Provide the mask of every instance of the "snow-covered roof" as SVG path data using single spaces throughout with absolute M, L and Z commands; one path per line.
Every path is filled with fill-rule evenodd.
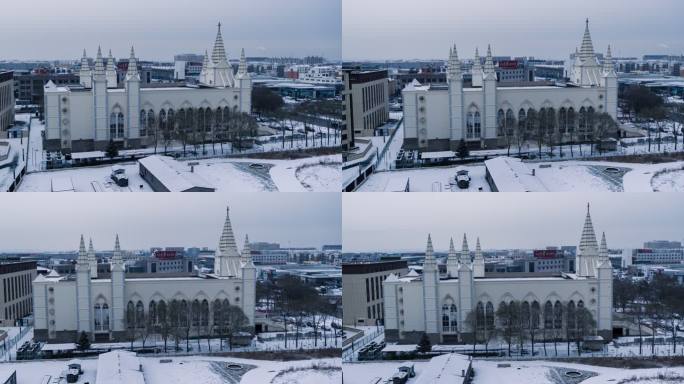
M 548 192 L 548 190 L 542 183 L 523 162 L 519 159 L 508 157 L 499 157 L 485 161 L 485 165 L 490 176 L 499 192 Z
M 416 270 L 412 268 L 408 274 L 407 273 L 406 277 L 418 277 L 420 276 Z
M 438 159 L 451 158 L 456 156 L 456 153 L 452 151 L 442 151 L 438 152 L 422 152 L 421 154 L 421 158 L 424 159 Z
M 170 192 L 181 192 L 190 190 L 194 188 L 204 188 L 213 190 L 215 188 L 197 174 L 181 168 L 181 164 L 172 158 L 165 156 L 153 155 L 139 160 L 140 165 L 147 169 Z
M 76 348 L 76 344 L 74 343 L 65 343 L 55 344 L 45 343 L 41 348 L 42 351 L 66 351 L 75 350 Z
M 71 154 L 73 160 L 89 159 L 96 158 L 104 158 L 106 154 L 102 151 L 91 151 L 89 152 L 75 152 Z
M 421 369 L 421 373 L 414 384 L 448 384 L 465 383 L 467 379 L 467 373 L 471 363 L 468 356 L 454 353 L 439 356 L 432 359 L 426 366 Z
M 95 382 L 98 384 L 146 384 L 141 369 L 141 364 L 139 359 L 133 352 L 117 350 L 99 355 L 97 367 L 97 374 Z
M 395 177 L 392 177 L 388 182 L 385 188 L 385 192 L 406 192 L 407 186 L 409 183 L 409 177 L 405 176 L 399 176 Z
M 387 344 L 384 349 L 383 347 L 383 352 L 412 352 L 416 351 L 418 345 L 414 344 Z

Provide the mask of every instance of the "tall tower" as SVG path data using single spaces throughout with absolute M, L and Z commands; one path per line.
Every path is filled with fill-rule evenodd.
M 115 244 L 111 262 L 112 316 L 113 317 L 112 328 L 114 338 L 118 339 L 123 338 L 123 333 L 126 329 L 126 325 L 124 320 L 125 308 L 125 271 L 118 234 L 117 233 L 115 240 Z
M 83 235 L 81 235 L 80 242 L 79 251 L 76 268 L 77 302 L 77 313 L 78 331 L 90 334 L 92 332 L 91 321 L 91 292 L 90 269 Z
M 464 138 L 463 103 L 463 79 L 461 69 L 461 64 L 458 55 L 455 43 L 450 52 L 447 77 L 449 89 L 450 135 L 451 147 L 452 151 L 457 149 L 459 141 Z
M 141 79 L 138 72 L 137 61 L 133 47 L 132 45 L 131 49 L 127 72 L 125 80 L 125 84 L 127 99 L 127 134 L 125 135 L 128 140 L 135 140 L 140 138 L 140 114 L 141 104 L 140 97 Z
M 92 237 L 89 240 L 89 246 L 87 256 L 89 266 L 90 270 L 90 278 L 97 278 L 98 276 L 97 265 L 97 260 L 92 241 Z
M 598 263 L 598 254 L 599 250 L 590 214 L 590 207 L 587 203 L 587 211 L 581 237 L 578 253 L 576 259 L 576 267 L 577 275 L 581 277 L 592 277 L 596 276 L 596 272 L 595 267 Z
M 470 266 L 470 259 L 466 235 L 464 234 L 462 247 L 461 262 L 458 272 L 458 284 L 459 288 L 458 305 L 459 322 L 458 323 L 459 331 L 464 341 L 473 336 L 468 334 L 466 324 L 467 315 L 473 310 L 473 295 L 474 291 L 473 282 L 473 272 Z
M 423 290 L 425 311 L 426 333 L 430 337 L 431 341 L 436 342 L 440 341 L 439 336 L 438 300 L 438 290 L 439 274 L 437 264 L 434 255 L 433 247 L 430 234 L 428 236 L 425 257 L 423 267 Z
M 487 55 L 485 63 L 483 83 L 484 103 L 484 121 L 482 122 L 481 141 L 482 147 L 484 147 L 486 138 L 496 138 L 497 124 L 497 79 L 492 56 L 491 46 L 488 46 Z
M 219 88 L 230 88 L 235 87 L 235 79 L 232 68 L 229 63 L 225 50 L 221 29 L 221 23 L 219 23 L 217 34 L 210 61 L 207 66 L 203 66 L 200 76 L 200 83 L 209 86 Z
M 457 278 L 458 274 L 458 270 L 459 262 L 458 255 L 454 248 L 453 237 L 450 240 L 450 246 L 446 266 L 447 272 L 447 276 L 451 278 Z
M 482 87 L 483 83 L 483 73 L 478 48 L 476 48 L 474 62 L 471 70 L 472 78 L 472 87 Z
M 603 72 L 602 83 L 605 90 L 604 101 L 605 99 L 605 112 L 609 114 L 617 121 L 618 85 L 617 75 L 615 69 L 610 45 L 609 44 L 603 64 Z
M 94 124 L 93 124 L 95 131 L 94 137 L 96 142 L 98 141 L 102 142 L 109 141 L 107 97 L 107 81 L 104 62 L 100 48 L 98 46 L 98 49 L 92 83 L 92 92 L 94 111 Z
M 107 88 L 117 88 L 118 84 L 116 66 L 114 58 L 110 49 L 106 65 L 106 72 Z
M 476 250 L 473 265 L 473 277 L 484 277 L 485 273 L 485 264 L 483 254 L 481 249 L 479 237 L 478 236 L 476 246 Z
M 241 269 L 242 285 L 242 310 L 249 320 L 249 325 L 254 325 L 256 294 L 256 269 L 253 263 L 248 237 L 246 234 L 242 255 Z
M 597 323 L 597 328 L 600 336 L 607 340 L 612 340 L 612 321 L 613 299 L 613 285 L 612 266 L 609 259 L 605 233 L 603 233 L 599 255 L 599 264 L 597 268 L 597 277 L 599 281 L 598 288 Z
M 92 73 L 88 59 L 86 53 L 85 48 L 83 51 L 83 55 L 81 59 L 81 63 L 79 73 L 79 82 L 86 88 L 92 88 Z
M 244 48 L 241 51 L 239 66 L 236 78 L 237 85 L 239 92 L 239 110 L 243 112 L 249 113 L 251 110 L 251 95 L 252 83 L 251 78 L 249 74 L 246 60 Z
M 216 251 L 214 265 L 214 273 L 220 277 L 240 277 L 241 257 L 236 244 L 230 220 L 229 207 L 226 208 L 226 217 L 218 248 Z
M 597 61 L 589 29 L 589 21 L 587 18 L 586 22 L 585 29 L 579 54 L 579 59 L 576 57 L 572 72 L 571 81 L 577 85 L 584 87 L 592 87 L 601 85 L 602 70 Z

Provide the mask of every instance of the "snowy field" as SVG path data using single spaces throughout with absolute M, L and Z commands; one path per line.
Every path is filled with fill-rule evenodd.
M 627 369 L 611 368 L 579 364 L 545 361 L 497 361 L 475 360 L 473 366 L 475 374 L 472 384 L 569 384 L 579 382 L 570 380 L 564 373 L 568 371 L 574 371 L 581 372 L 585 378 L 582 384 L 600 384 L 615 382 L 633 377 L 642 378 L 648 378 L 660 375 L 684 375 L 684 367 L 644 369 Z M 397 371 L 400 366 L 414 365 L 416 376 L 408 382 L 420 382 L 421 375 L 427 376 L 428 361 L 412 361 L 391 361 L 379 363 L 345 363 L 343 367 L 345 383 L 352 384 L 364 384 L 373 383 L 375 378 L 389 378 Z M 679 381 L 642 380 L 634 382 L 640 384 L 674 383 Z M 502 368 L 496 366 L 502 363 L 510 364 L 510 367 Z
M 206 159 L 197 161 L 194 171 L 219 191 L 240 192 L 273 191 L 292 192 L 314 191 L 319 192 L 338 191 L 341 184 L 341 156 L 335 155 L 292 160 L 221 159 Z M 111 166 L 86 167 L 33 173 L 26 176 L 18 188 L 22 192 L 48 192 L 52 190 L 52 185 L 72 184 L 74 191 L 81 192 L 101 191 L 106 192 L 151 192 L 151 187 L 139 176 L 139 168 L 137 163 L 116 164 L 125 168 L 129 181 L 129 187 L 119 187 L 110 180 Z M 190 169 L 187 161 L 181 161 L 180 164 Z M 260 168 L 250 167 L 250 164 L 261 164 Z
M 172 357 L 170 363 L 161 363 L 159 357 L 140 357 L 145 384 L 184 384 L 189 383 L 220 384 L 224 383 L 235 384 L 241 383 L 286 384 L 300 383 L 305 384 L 337 384 L 341 382 L 341 359 L 308 360 L 283 362 L 221 357 L 190 356 L 179 358 Z M 45 376 L 59 377 L 71 360 L 46 360 L 26 362 L 0 363 L 0 369 L 17 369 L 17 384 L 40 384 Z M 75 360 L 81 364 L 84 372 L 78 383 L 95 383 L 97 368 L 97 358 Z M 228 364 L 240 364 L 244 369 L 229 369 Z
M 684 191 L 684 162 L 678 162 L 658 164 L 640 164 L 590 161 L 562 161 L 558 162 L 545 162 L 525 163 L 530 171 L 534 170 L 536 179 L 550 192 L 651 192 L 656 191 L 665 192 Z M 437 167 L 375 173 L 369 177 L 365 183 L 358 188 L 359 192 L 384 192 L 388 185 L 409 178 L 410 192 L 460 192 L 491 191 L 485 177 L 485 169 L 484 164 L 452 167 Z M 452 185 L 456 172 L 461 169 L 468 169 L 471 179 L 470 189 L 463 190 Z

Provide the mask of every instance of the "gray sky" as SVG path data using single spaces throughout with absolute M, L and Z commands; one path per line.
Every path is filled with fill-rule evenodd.
M 249 234 L 250 241 L 263 241 L 280 242 L 282 246 L 320 246 L 324 244 L 339 244 L 341 240 L 341 205 L 339 193 L 282 193 L 232 194 L 210 193 L 100 194 L 90 193 L 57 194 L 43 193 L 22 193 L 18 194 L 4 194 L 0 200 L 0 252 L 10 250 L 77 250 L 80 233 L 93 237 L 95 249 L 113 249 L 114 234 L 119 232 L 122 249 L 144 249 L 154 246 L 207 246 L 213 248 L 218 244 L 225 218 L 226 204 L 230 206 L 231 220 L 238 245 L 242 249 L 245 234 Z
M 84 47 L 93 57 L 99 43 L 105 51 L 111 48 L 115 57 L 128 57 L 131 45 L 135 45 L 137 55 L 143 59 L 172 60 L 173 55 L 179 53 L 204 53 L 205 49 L 211 50 L 216 34 L 217 22 L 222 23 L 226 48 L 229 58 L 239 58 L 239 49 L 244 47 L 248 56 L 293 56 L 322 55 L 330 59 L 340 59 L 341 0 L 199 0 L 129 0 L 107 1 L 79 0 L 38 0 L 34 1 L 3 1 L 2 8 L 3 17 L 0 26 L 0 59 L 65 59 L 80 58 Z
M 464 231 L 468 234 L 469 245 L 474 248 L 476 237 L 480 237 L 484 249 L 529 248 L 562 245 L 578 245 L 586 213 L 586 204 L 590 201 L 593 224 L 598 236 L 605 230 L 609 248 L 640 248 L 644 241 L 659 239 L 680 241 L 684 239 L 684 201 L 681 194 L 627 193 L 531 193 L 525 194 L 503 193 L 461 194 L 391 193 L 345 193 L 343 197 L 343 247 L 345 252 L 406 250 L 424 251 L 428 233 L 432 234 L 433 244 L 436 250 L 447 252 L 451 236 L 459 249 Z
M 681 25 L 681 17 L 684 12 L 684 0 L 627 1 L 623 0 L 575 0 L 571 1 L 527 0 L 504 1 L 500 0 L 462 1 L 448 0 L 423 0 L 419 1 L 399 0 L 343 0 L 343 56 L 345 60 L 374 59 L 447 59 L 450 44 L 457 43 L 460 58 L 473 58 L 476 45 L 484 54 L 488 43 L 492 44 L 494 55 L 529 56 L 548 58 L 566 58 L 581 42 L 584 30 L 584 20 L 590 17 L 590 27 L 596 51 L 605 52 L 608 44 L 613 45 L 613 56 L 640 56 L 646 53 L 664 53 L 681 54 L 684 50 Z

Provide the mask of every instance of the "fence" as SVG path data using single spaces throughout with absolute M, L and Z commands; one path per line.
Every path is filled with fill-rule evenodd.
M 32 331 L 32 327 L 20 327 L 19 333 L 11 337 L 8 336 L 3 342 L 2 347 L 0 350 L 0 359 L 8 360 L 12 360 L 12 356 L 11 353 L 12 349 L 16 346 L 18 342 L 22 340 L 25 335 L 31 331 Z M 16 354 L 14 357 L 16 358 Z
M 384 336 L 384 327 L 379 327 L 374 329 L 371 333 L 365 333 L 364 331 L 364 336 L 354 341 L 350 344 L 344 348 L 342 353 L 343 361 L 353 361 L 355 353 L 359 349 L 377 338 L 382 335 Z

